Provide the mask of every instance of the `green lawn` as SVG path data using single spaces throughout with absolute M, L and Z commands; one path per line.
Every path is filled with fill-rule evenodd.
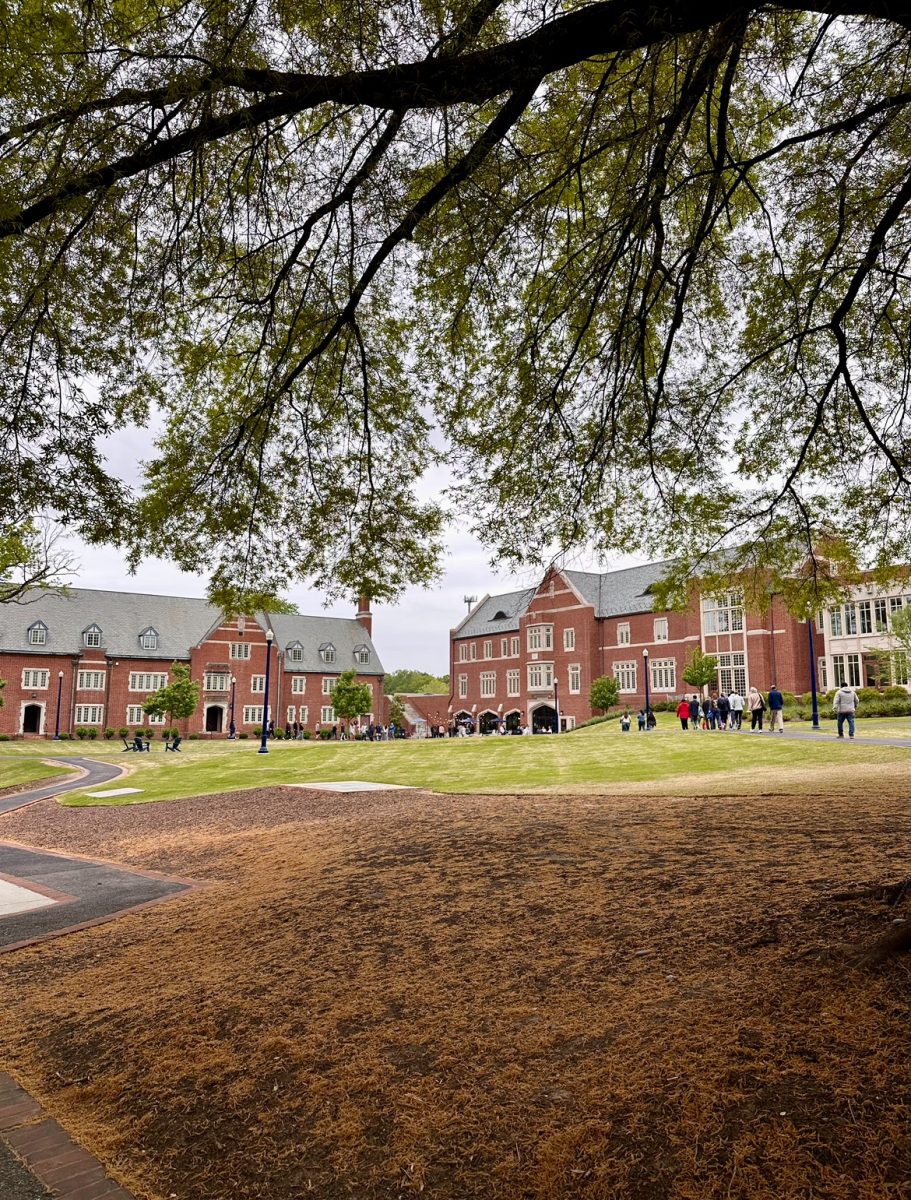
M 66 774 L 70 769 L 60 765 L 50 765 L 37 759 L 23 756 L 7 757 L 5 753 L 0 753 L 0 789 L 23 785 L 49 778 Z M 48 747 L 44 747 L 44 754 L 49 753 Z
M 537 791 L 617 791 L 751 793 L 774 790 L 799 792 L 846 779 L 846 770 L 911 770 L 911 756 L 899 748 L 839 744 L 826 732 L 817 743 L 742 734 L 683 733 L 672 728 L 668 727 L 649 734 L 623 733 L 611 722 L 559 737 L 461 739 L 388 743 L 271 743 L 268 756 L 257 753 L 257 741 L 184 741 L 181 755 L 166 755 L 160 742 L 146 755 L 123 754 L 116 743 L 66 743 L 64 753 L 81 753 L 114 761 L 130 769 L 128 784 L 142 789 L 140 793 L 107 803 L 141 803 L 289 783 L 352 779 L 417 786 L 440 792 L 503 793 Z M 11 743 L 11 752 L 24 759 L 53 752 L 49 744 Z M 75 791 L 61 801 L 69 805 L 94 805 L 100 801 Z

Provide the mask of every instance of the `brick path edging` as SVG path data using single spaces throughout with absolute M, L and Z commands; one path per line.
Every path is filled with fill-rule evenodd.
M 101 1163 L 73 1141 L 57 1121 L 47 1117 L 40 1104 L 7 1074 L 0 1072 L 0 1136 L 11 1150 L 21 1159 L 39 1182 L 61 1200 L 135 1200 L 130 1194 L 107 1175 Z

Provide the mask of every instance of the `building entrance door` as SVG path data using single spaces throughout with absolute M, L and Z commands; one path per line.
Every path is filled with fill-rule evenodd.
M 39 734 L 41 725 L 42 706 L 38 704 L 29 704 L 24 707 L 22 721 L 22 732 L 25 734 Z
M 532 729 L 533 733 L 541 733 L 546 730 L 552 733 L 555 731 L 556 713 L 554 708 L 549 705 L 541 705 L 534 710 L 532 717 Z
M 220 706 L 212 705 L 206 708 L 205 721 L 205 731 L 211 733 L 220 733 L 223 729 L 224 709 Z

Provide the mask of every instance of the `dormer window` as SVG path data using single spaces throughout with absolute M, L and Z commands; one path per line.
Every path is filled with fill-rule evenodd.
M 100 628 L 97 624 L 92 624 L 83 631 L 83 642 L 84 646 L 93 648 L 100 647 L 102 643 L 102 632 Z
M 367 665 L 370 661 L 370 650 L 364 643 L 355 647 L 354 652 L 354 657 L 356 662 L 361 665 Z
M 28 629 L 27 635 L 29 645 L 41 646 L 46 644 L 47 640 L 48 627 L 40 620 L 32 624 Z
M 294 664 L 299 664 L 303 662 L 304 656 L 304 649 L 301 643 L 298 641 L 289 645 L 286 649 L 286 658 L 289 663 Z
M 159 636 L 156 630 L 152 627 L 147 627 L 139 636 L 141 648 L 145 650 L 154 650 L 158 648 L 159 642 Z
M 322 644 L 319 648 L 319 652 L 322 659 L 325 663 L 334 663 L 336 660 L 336 647 L 330 642 Z
M 507 616 L 503 610 L 498 610 L 494 615 L 492 619 L 493 621 L 497 621 L 506 620 Z

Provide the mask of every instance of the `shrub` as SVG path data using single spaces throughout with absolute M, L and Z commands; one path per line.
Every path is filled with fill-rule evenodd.
M 280 728 L 276 728 L 272 737 L 276 740 L 283 740 L 285 737 L 284 731 Z
M 117 732 L 119 737 L 124 738 L 129 737 L 130 732 L 128 727 L 120 727 Z
M 893 699 L 904 700 L 909 698 L 909 694 L 906 688 L 901 686 L 893 685 L 885 688 L 882 694 L 883 698 L 888 699 Z
M 312 735 L 310 730 L 303 730 L 303 740 L 310 740 Z
M 797 702 L 797 698 L 795 694 L 787 691 L 783 691 L 782 694 L 785 706 L 794 706 Z
M 189 740 L 199 740 L 201 736 L 197 733 L 192 733 L 190 734 L 189 735 Z
M 77 737 L 81 740 L 85 740 L 89 736 L 89 732 L 87 728 L 83 727 L 78 727 L 75 732 Z
M 861 701 L 879 701 L 882 694 L 878 689 L 864 687 L 857 690 L 858 699 Z
M 109 740 L 113 738 L 115 734 L 114 728 L 110 727 L 106 727 L 104 731 L 104 735 L 105 739 Z
M 331 739 L 332 733 L 331 729 L 327 729 L 325 730 L 321 730 L 320 735 L 321 740 L 327 740 Z
M 261 726 L 255 726 L 252 731 L 255 737 L 261 737 L 263 731 Z
M 246 732 L 242 732 L 237 735 L 239 740 L 246 740 L 249 738 L 249 734 Z
M 0 733 L 0 740 L 5 742 L 11 740 L 10 735 L 4 733 Z
M 99 730 L 95 727 L 89 727 L 88 732 L 88 736 L 90 740 L 97 740 Z

